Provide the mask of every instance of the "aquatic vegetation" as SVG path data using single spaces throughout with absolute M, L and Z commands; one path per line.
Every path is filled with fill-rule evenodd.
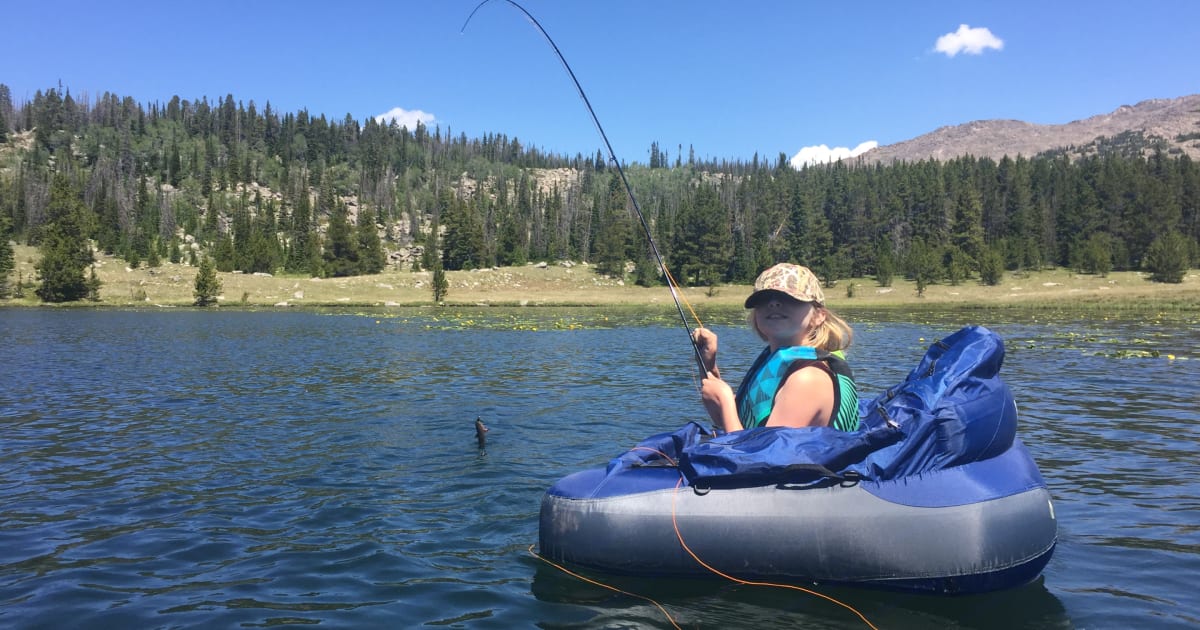
M 1170 361 L 1187 360 L 1188 358 L 1163 347 L 1172 343 L 1174 338 L 1182 328 L 1172 321 L 1168 327 L 1160 322 L 1160 329 L 1149 332 L 1144 336 L 1126 338 L 1100 335 L 1093 331 L 1064 330 L 1040 339 L 1027 339 L 1009 343 L 1010 350 L 1073 350 L 1085 355 L 1117 359 L 1153 359 L 1162 358 Z
M 520 307 L 469 307 L 449 309 L 420 307 L 347 312 L 329 311 L 326 315 L 350 315 L 368 318 L 378 322 L 387 321 L 399 326 L 413 326 L 427 330 L 499 330 L 522 331 L 572 331 L 596 329 L 609 329 L 627 326 L 677 326 L 679 321 L 676 312 L 658 307 L 540 307 L 535 309 Z
M 922 347 L 938 339 L 938 330 L 955 328 L 968 323 L 978 323 L 1005 332 L 1008 353 L 1015 355 L 1026 352 L 1070 352 L 1111 359 L 1143 359 L 1179 362 L 1188 360 L 1187 351 L 1180 352 L 1181 336 L 1200 326 L 1200 314 L 1164 311 L 1152 314 L 1112 314 L 1081 319 L 1078 312 L 1009 309 L 983 312 L 978 309 L 942 309 L 902 312 L 896 310 L 842 309 L 859 333 L 869 333 L 903 319 L 921 330 L 913 338 L 915 344 Z M 350 311 L 331 307 L 320 312 L 325 315 L 363 317 L 377 324 L 429 331 L 499 331 L 564 333 L 632 327 L 680 327 L 678 313 L 668 306 L 620 306 L 596 307 L 565 306 L 532 308 L 495 306 L 367 308 Z M 704 326 L 745 327 L 745 310 L 739 306 L 709 306 L 697 312 Z M 1121 337 L 1122 326 L 1130 335 Z
M 1110 358 L 1124 359 L 1129 358 L 1157 358 L 1161 356 L 1160 351 L 1156 350 L 1124 349 L 1120 349 L 1112 352 L 1107 352 L 1099 351 L 1094 354 L 1097 356 L 1102 356 Z

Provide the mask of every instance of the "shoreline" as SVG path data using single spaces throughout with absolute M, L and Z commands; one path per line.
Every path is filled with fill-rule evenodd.
M 520 308 L 590 307 L 676 310 L 668 286 L 641 287 L 596 274 L 594 268 L 584 263 L 560 263 L 446 272 L 450 286 L 443 305 L 433 303 L 430 287 L 431 273 L 391 270 L 376 275 L 326 278 L 286 275 L 218 273 L 224 291 L 217 302 L 220 308 L 350 308 L 491 307 Z M 924 310 L 1114 310 L 1131 311 L 1192 310 L 1200 308 L 1200 271 L 1190 269 L 1181 284 L 1154 283 L 1143 272 L 1114 272 L 1103 277 L 1057 268 L 1027 273 L 1006 272 L 998 286 L 985 286 L 972 279 L 958 285 L 934 284 L 927 287 L 923 297 L 916 294 L 915 283 L 898 276 L 890 287 L 881 287 L 871 278 L 844 279 L 825 289 L 828 306 L 834 309 Z M 182 263 L 166 263 L 156 268 L 129 269 L 122 259 L 98 254 L 96 272 L 102 283 L 99 302 L 42 303 L 27 284 L 34 276 L 35 247 L 17 246 L 12 282 L 18 274 L 26 282 L 25 297 L 0 300 L 0 307 L 130 308 L 192 308 L 196 268 Z M 687 287 L 678 291 L 685 308 L 740 310 L 750 285 L 723 285 L 715 287 Z

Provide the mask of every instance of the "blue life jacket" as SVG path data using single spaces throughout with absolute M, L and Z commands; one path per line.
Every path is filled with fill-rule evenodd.
M 776 395 L 781 385 L 792 372 L 810 366 L 820 367 L 830 375 L 834 386 L 834 410 L 828 426 L 843 431 L 856 431 L 859 426 L 858 397 L 851 370 L 842 351 L 827 353 L 805 346 L 789 346 L 773 352 L 766 347 L 753 364 L 739 386 L 736 397 L 739 419 L 745 429 L 764 426 L 772 411 Z

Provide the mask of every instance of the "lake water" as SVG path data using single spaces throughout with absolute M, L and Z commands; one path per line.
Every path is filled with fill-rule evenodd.
M 654 605 L 577 580 L 533 557 L 541 495 L 554 480 L 583 467 L 598 466 L 643 438 L 701 417 L 685 331 L 662 316 L 620 318 L 589 310 L 421 309 L 371 312 L 205 312 L 177 311 L 2 310 L 0 323 L 0 628 L 300 627 L 667 628 L 671 623 Z M 1027 586 L 994 594 L 949 598 L 834 587 L 820 590 L 858 609 L 879 628 L 1161 628 L 1200 626 L 1200 428 L 1200 327 L 1194 314 L 1119 320 L 999 316 L 985 312 L 914 316 L 848 312 L 858 335 L 850 356 L 865 397 L 901 380 L 931 342 L 969 323 L 985 324 L 1006 338 L 1008 354 L 1002 374 L 1016 393 L 1022 413 L 1020 432 L 1050 485 L 1060 525 L 1058 549 L 1041 579 Z M 642 580 L 591 574 L 594 579 L 659 600 L 678 624 L 690 628 L 866 628 L 848 611 L 806 594 L 707 580 Z M 724 372 L 739 375 L 759 347 L 736 315 L 708 322 L 721 334 Z M 477 448 L 472 423 L 478 415 L 491 427 L 486 450 Z

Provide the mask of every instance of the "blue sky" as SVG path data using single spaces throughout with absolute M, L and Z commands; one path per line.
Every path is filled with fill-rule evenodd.
M 1044 124 L 1066 123 L 1151 98 L 1171 98 L 1200 92 L 1200 3 L 1189 0 L 1051 0 L 870 2 L 614 0 L 524 0 L 520 3 L 542 23 L 575 70 L 620 160 L 646 162 L 653 141 L 672 155 L 694 148 L 697 158 L 734 159 L 823 156 L 821 147 L 846 149 L 903 141 L 945 126 L 983 119 L 1015 119 Z M 551 152 L 594 154 L 603 145 L 566 72 L 536 29 L 503 0 L 492 0 L 459 32 L 478 0 L 291 2 L 209 0 L 196 2 L 62 0 L 48 3 L 6 2 L 0 48 L 0 79 L 19 102 L 60 83 L 76 97 L 94 99 L 106 91 L 144 103 L 226 97 L 287 113 L 303 109 L 340 121 L 348 114 L 360 121 L 390 112 L 472 137 L 496 131 Z

